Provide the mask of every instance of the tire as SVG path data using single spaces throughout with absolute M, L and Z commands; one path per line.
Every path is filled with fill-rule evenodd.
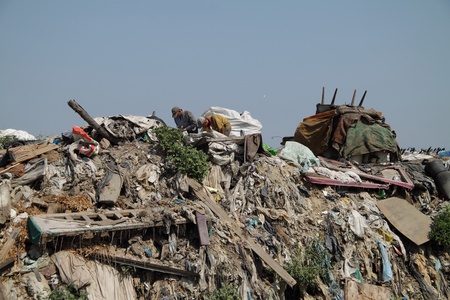
M 438 174 L 442 172 L 447 170 L 445 167 L 445 166 L 441 160 L 434 160 L 425 165 L 425 173 L 434 179 Z

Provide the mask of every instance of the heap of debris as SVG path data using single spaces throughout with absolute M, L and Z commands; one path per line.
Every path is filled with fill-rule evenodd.
M 210 162 L 203 180 L 194 180 L 173 167 L 159 143 L 156 129 L 167 125 L 156 117 L 121 116 L 93 119 L 71 99 L 70 105 L 90 124 L 46 141 L 16 145 L 1 152 L 3 164 L 0 168 L 1 235 L 0 266 L 2 277 L 0 288 L 2 299 L 48 299 L 60 291 L 76 293 L 80 299 L 299 299 L 449 299 L 448 283 L 450 260 L 447 252 L 438 252 L 430 246 L 428 235 L 433 216 L 447 204 L 448 197 L 435 184 L 432 174 L 426 172 L 423 160 L 438 161 L 448 170 L 445 160 L 423 154 L 419 157 L 405 153 L 398 160 L 352 161 L 316 155 L 305 145 L 288 140 L 275 156 L 264 150 L 261 135 L 256 133 L 228 138 L 219 134 L 191 135 L 184 146 L 207 152 Z

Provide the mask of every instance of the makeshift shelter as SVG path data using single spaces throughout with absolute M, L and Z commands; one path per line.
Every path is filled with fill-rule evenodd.
M 359 162 L 394 162 L 399 160 L 400 156 L 399 148 L 396 139 L 396 134 L 386 122 L 382 113 L 373 109 L 366 109 L 360 105 L 356 106 L 350 105 L 334 105 L 334 98 L 331 105 L 317 105 L 317 110 L 315 115 L 306 118 L 297 126 L 294 136 L 294 141 L 298 142 L 308 147 L 317 156 L 319 155 L 332 158 L 343 158 L 347 159 L 351 158 Z

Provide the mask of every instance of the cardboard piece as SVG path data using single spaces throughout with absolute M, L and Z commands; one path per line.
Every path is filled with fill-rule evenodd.
M 345 300 L 379 299 L 391 299 L 391 293 L 390 289 L 386 287 L 360 283 L 353 280 L 345 279 L 345 290 L 344 294 L 345 296 Z
M 430 230 L 430 226 L 432 222 L 431 218 L 422 213 L 404 199 L 395 197 L 394 197 L 376 202 L 378 207 L 392 225 L 409 239 L 417 245 L 421 245 L 429 241 L 428 234 Z

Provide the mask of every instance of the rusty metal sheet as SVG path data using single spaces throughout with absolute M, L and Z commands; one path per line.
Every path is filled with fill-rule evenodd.
M 353 182 L 345 183 L 338 180 L 332 179 L 319 175 L 312 173 L 308 173 L 304 176 L 304 180 L 314 184 L 324 185 L 337 186 L 342 186 L 359 188 L 372 189 L 382 189 L 386 190 L 390 188 L 388 184 L 382 184 L 367 182 Z
M 381 211 L 392 225 L 409 239 L 417 245 L 420 245 L 429 241 L 428 235 L 432 221 L 430 217 L 422 213 L 404 199 L 396 197 L 391 197 L 377 202 L 377 205 Z

